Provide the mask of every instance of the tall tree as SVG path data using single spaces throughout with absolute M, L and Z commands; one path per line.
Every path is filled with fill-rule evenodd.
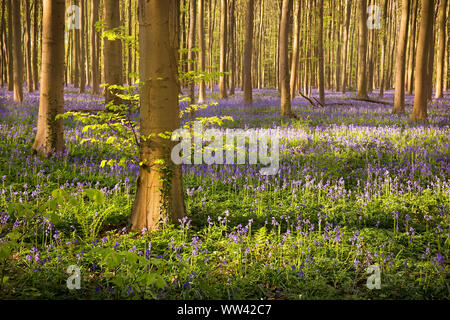
M 245 45 L 244 52 L 243 75 L 243 80 L 244 102 L 246 104 L 251 104 L 253 100 L 252 93 L 252 64 L 253 44 L 254 10 L 254 0 L 247 0 L 246 14 L 245 18 L 246 22 Z
M 294 24 L 293 25 L 294 33 L 293 37 L 294 37 L 292 57 L 291 65 L 290 84 L 290 89 L 291 99 L 294 99 L 296 95 L 296 89 L 297 75 L 299 58 L 300 44 L 299 45 L 300 39 L 300 31 L 301 9 L 301 0 L 296 0 L 295 3 Z
M 140 140 L 140 158 L 142 163 L 139 172 L 135 199 L 130 220 L 133 230 L 140 231 L 144 228 L 151 230 L 157 229 L 164 215 L 168 215 L 176 222 L 185 215 L 185 211 L 180 167 L 174 165 L 171 159 L 172 141 L 159 137 L 158 133 L 172 132 L 180 127 L 178 96 L 178 68 L 177 64 L 178 52 L 178 29 L 176 25 L 178 18 L 178 9 L 177 0 L 151 0 L 139 2 L 139 13 L 140 27 L 139 35 L 140 49 L 140 79 L 147 79 L 141 88 L 140 114 L 141 128 L 141 135 L 147 137 L 153 134 L 153 138 Z
M 443 93 L 444 81 L 446 81 L 447 72 L 448 72 L 445 68 L 445 53 L 447 46 L 446 21 L 447 4 L 447 0 L 440 0 L 439 15 L 438 19 L 439 37 L 439 44 L 437 62 L 436 91 L 435 98 L 443 98 Z
M 226 74 L 224 74 L 227 70 L 227 37 L 228 39 L 227 30 L 227 14 L 228 9 L 227 0 L 221 0 L 220 33 L 220 73 L 222 73 L 220 77 L 219 84 L 219 98 L 222 99 L 227 98 Z
M 104 38 L 104 44 L 103 48 L 104 56 L 104 75 L 106 84 L 110 86 L 113 85 L 122 85 L 122 45 L 121 40 Z M 120 0 L 106 0 L 104 3 L 104 9 L 106 30 L 112 30 L 120 26 Z M 106 89 L 105 102 L 108 103 L 113 101 L 116 106 L 121 103 L 121 99 L 117 96 L 118 90 Z
M 14 102 L 23 102 L 23 55 L 22 44 L 21 11 L 21 1 L 14 0 L 12 3 L 12 22 L 13 28 L 12 32 L 13 42 L 13 57 L 14 95 Z
M 382 19 L 383 19 L 382 43 L 381 53 L 380 70 L 380 84 L 379 96 L 380 98 L 384 96 L 385 79 L 386 73 L 386 68 L 385 70 L 386 62 L 386 56 L 387 34 L 387 18 L 388 0 L 384 0 L 383 11 Z
M 405 67 L 406 59 L 407 39 L 409 19 L 410 5 L 410 0 L 402 0 L 402 14 L 401 18 L 400 31 L 398 37 L 398 41 L 396 61 L 395 82 L 395 87 L 394 106 L 393 113 L 405 113 Z
M 197 12 L 198 20 L 198 31 L 199 55 L 199 72 L 205 72 L 205 59 L 206 55 L 205 48 L 206 50 L 205 43 L 204 8 L 204 0 L 198 0 L 198 8 Z M 206 92 L 205 81 L 201 80 L 199 84 L 199 103 L 204 103 L 206 96 Z
M 34 87 L 33 80 L 32 68 L 31 45 L 31 9 L 30 0 L 26 0 L 24 9 L 25 13 L 25 36 L 24 38 L 26 51 L 25 49 L 26 72 L 27 86 L 28 92 L 32 92 Z
M 347 65 L 348 57 L 349 37 L 349 33 L 351 14 L 351 7 L 352 1 L 350 0 L 346 0 L 345 19 L 345 23 L 343 39 L 343 44 L 342 51 L 343 49 L 342 58 L 342 76 L 341 80 L 342 80 L 341 88 L 343 93 L 345 93 L 347 88 Z
M 32 149 L 50 155 L 55 152 L 60 152 L 64 151 L 63 125 L 61 119 L 54 119 L 58 114 L 62 114 L 64 110 L 64 38 L 65 16 L 65 0 L 44 0 L 43 5 L 43 27 L 42 50 L 42 63 L 39 112 L 37 132 Z
M 358 8 L 359 28 L 359 34 L 358 57 L 358 72 L 357 95 L 358 99 L 368 99 L 367 88 L 367 66 L 366 62 L 367 54 L 367 35 L 368 31 L 367 22 L 367 0 L 359 0 Z
M 100 82 L 99 59 L 99 35 L 95 26 L 98 21 L 99 16 L 98 9 L 100 0 L 92 0 L 91 13 L 91 43 L 90 47 L 91 53 L 90 57 L 91 59 L 92 84 L 93 94 L 98 95 L 100 92 L 99 85 L 100 87 Z
M 32 49 L 33 81 L 33 91 L 39 90 L 38 89 L 39 82 L 38 61 L 38 35 L 40 31 L 39 29 L 39 25 L 38 21 L 40 9 L 40 4 L 41 0 L 34 0 L 33 11 L 33 44 Z
M 86 53 L 85 55 L 86 49 L 84 39 L 86 31 L 85 10 L 86 12 L 85 4 L 86 4 L 85 0 L 80 0 L 79 4 L 80 6 L 80 20 L 81 18 L 80 29 L 76 31 L 78 31 L 77 36 L 79 42 L 79 46 L 80 52 L 79 50 L 80 57 L 79 61 L 80 81 L 80 92 L 83 93 L 85 92 L 86 82 Z
M 194 53 L 195 45 L 195 40 L 196 18 L 196 0 L 190 0 L 189 9 L 189 25 L 188 48 L 188 72 L 192 73 L 195 71 L 194 67 L 195 51 Z M 188 93 L 192 104 L 195 103 L 195 83 L 192 78 L 188 86 Z
M 421 18 L 419 36 L 417 47 L 417 53 L 415 69 L 415 96 L 413 110 L 410 116 L 410 120 L 413 122 L 420 122 L 427 121 L 427 90 L 428 82 L 427 84 L 428 77 L 427 70 L 428 62 L 429 40 L 428 38 L 430 30 L 433 26 L 433 18 L 434 0 L 421 0 Z
M 319 98 L 322 104 L 326 103 L 325 102 L 325 90 L 324 67 L 324 60 L 323 37 L 323 0 L 318 0 L 319 27 L 318 30 L 318 70 L 319 74 L 318 76 L 319 94 Z
M 279 56 L 279 73 L 280 77 L 281 99 L 281 115 L 284 117 L 292 117 L 293 115 L 291 108 L 291 103 L 289 83 L 290 79 L 289 74 L 288 53 L 289 33 L 289 20 L 291 8 L 291 0 L 283 0 L 282 5 L 280 25 L 280 30 L 279 41 L 280 45 Z

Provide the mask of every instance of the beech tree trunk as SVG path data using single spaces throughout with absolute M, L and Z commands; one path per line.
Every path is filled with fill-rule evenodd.
M 367 22 L 368 19 L 367 14 L 367 0 L 359 0 L 358 8 L 359 28 L 359 34 L 358 57 L 358 70 L 357 93 L 357 97 L 360 99 L 368 99 L 367 88 L 367 67 L 366 63 L 367 55 L 367 35 L 368 31 Z
M 427 121 L 427 80 L 428 82 L 427 73 L 429 44 L 429 40 L 428 38 L 430 30 L 433 25 L 433 18 L 434 0 L 421 0 L 421 19 L 418 43 L 417 46 L 417 52 L 415 70 L 415 99 L 412 113 L 410 117 L 411 122 L 423 122 Z
M 405 69 L 406 57 L 407 39 L 409 18 L 410 4 L 410 0 L 402 0 L 402 15 L 401 20 L 400 31 L 398 37 L 397 53 L 396 60 L 395 83 L 394 110 L 393 108 L 394 113 L 405 113 Z
M 99 46 L 100 44 L 99 35 L 95 27 L 95 23 L 97 23 L 99 17 L 98 8 L 100 0 L 92 0 L 91 24 L 91 47 L 90 45 L 91 55 L 92 89 L 94 95 L 98 95 L 100 92 L 100 81 L 99 60 Z
M 33 91 L 35 91 L 39 89 L 39 82 L 38 59 L 38 34 L 40 33 L 38 21 L 41 0 L 34 0 L 33 21 L 33 38 L 32 55 L 33 83 Z
M 221 9 L 220 32 L 220 72 L 223 73 L 227 72 L 227 13 L 227 0 L 221 0 Z M 222 74 L 219 81 L 219 99 L 227 98 L 226 75 Z
M 12 0 L 6 0 L 8 17 L 8 21 L 7 44 L 7 51 L 8 65 L 7 69 L 8 77 L 8 91 L 10 91 L 14 90 L 14 69 L 13 42 L 13 38 L 12 15 Z
M 56 115 L 64 113 L 64 38 L 65 16 L 65 0 L 44 0 L 43 5 L 43 27 L 42 50 L 42 63 L 39 112 L 36 137 L 32 148 L 36 151 L 45 153 L 47 156 L 57 152 L 64 152 L 63 124 L 61 119 L 55 120 Z
M 279 41 L 280 45 L 279 56 L 279 71 L 281 94 L 281 115 L 284 117 L 292 117 L 293 115 L 291 108 L 291 103 L 289 83 L 290 79 L 289 74 L 288 53 L 289 31 L 290 2 L 290 0 L 283 0 L 282 5 L 282 11 L 280 25 L 280 32 Z
M 24 9 L 25 13 L 25 44 L 26 52 L 25 56 L 26 62 L 26 70 L 27 86 L 28 92 L 32 92 L 34 87 L 33 82 L 32 68 L 31 45 L 31 9 L 30 0 L 26 0 Z
M 141 127 L 141 136 L 156 135 L 145 141 L 141 138 L 140 151 L 140 158 L 143 164 L 140 166 L 135 199 L 130 220 L 133 231 L 140 231 L 144 228 L 151 230 L 158 229 L 163 218 L 168 216 L 175 222 L 185 216 L 185 211 L 180 167 L 173 164 L 171 160 L 171 151 L 174 144 L 171 140 L 160 138 L 158 133 L 172 132 L 180 127 L 178 96 L 178 37 L 177 33 L 178 7 L 176 0 L 151 0 L 139 2 L 139 11 L 140 29 L 139 33 L 140 49 L 140 79 L 147 79 L 141 88 L 140 115 Z
M 322 104 L 326 103 L 325 102 L 325 91 L 324 68 L 324 60 L 323 37 L 323 0 L 318 0 L 319 19 L 318 40 L 318 69 L 319 73 L 318 77 L 319 85 L 319 98 Z
M 198 8 L 197 12 L 198 16 L 198 31 L 199 55 L 199 72 L 205 72 L 205 60 L 206 54 L 205 49 L 206 49 L 205 45 L 204 16 L 204 0 L 198 0 Z M 199 94 L 198 103 L 204 103 L 206 98 L 206 89 L 205 82 L 203 79 L 199 84 Z
M 12 0 L 12 6 L 13 44 L 13 48 L 14 88 L 14 101 L 21 103 L 23 100 L 23 57 L 22 42 L 21 13 L 21 1 Z
M 300 30 L 301 8 L 301 0 L 296 0 L 295 5 L 295 9 L 294 24 L 293 28 L 294 32 L 294 37 L 292 57 L 291 65 L 290 84 L 290 89 L 291 99 L 294 99 L 296 95 L 296 86 L 298 66 L 300 45 L 299 46 L 300 38 Z
M 122 45 L 121 40 L 109 40 L 105 37 L 103 50 L 104 54 L 104 71 L 105 81 L 107 85 L 122 85 Z M 104 6 L 106 30 L 110 30 L 120 26 L 120 0 L 108 0 L 104 2 Z M 121 99 L 117 96 L 118 90 L 104 89 L 106 90 L 105 99 L 106 104 L 114 100 L 114 105 L 121 105 Z
M 254 11 L 254 0 L 246 0 L 247 7 L 246 8 L 246 22 L 245 45 L 244 52 L 243 75 L 244 104 L 251 104 L 253 100 L 252 93 L 252 65 L 253 43 L 253 33 Z
M 195 45 L 195 39 L 196 17 L 196 5 L 195 0 L 190 0 L 189 9 L 190 16 L 189 23 L 188 49 L 188 72 L 193 73 L 194 71 L 194 63 L 195 55 L 194 51 Z M 195 103 L 195 83 L 193 79 L 190 79 L 188 86 L 188 94 L 190 99 L 190 103 L 193 104 Z
M 436 90 L 436 96 L 435 94 L 436 99 L 443 98 L 443 93 L 444 81 L 446 81 L 446 77 L 448 72 L 445 68 L 445 51 L 447 47 L 446 22 L 447 0 L 440 0 L 439 15 L 438 19 L 439 37 L 439 44 L 437 62 Z

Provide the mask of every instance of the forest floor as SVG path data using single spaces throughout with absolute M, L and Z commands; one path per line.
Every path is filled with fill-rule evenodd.
M 91 135 L 80 123 L 68 119 L 65 123 L 66 154 L 50 159 L 37 156 L 31 152 L 38 112 L 39 93 L 26 94 L 23 104 L 14 104 L 11 92 L 0 89 L 0 299 L 336 299 L 448 299 L 450 295 L 449 276 L 449 174 L 450 92 L 429 105 L 429 124 L 409 125 L 407 115 L 392 115 L 392 106 L 351 100 L 355 93 L 341 94 L 327 91 L 327 102 L 334 105 L 326 108 L 314 107 L 301 96 L 293 100 L 293 110 L 299 119 L 282 119 L 279 115 L 279 95 L 274 89 L 255 90 L 253 106 L 242 106 L 240 93 L 198 112 L 200 117 L 231 116 L 235 120 L 225 122 L 225 128 L 277 128 L 282 132 L 280 173 L 266 178 L 259 174 L 257 165 L 183 166 L 187 218 L 178 227 L 164 222 L 161 231 L 132 233 L 126 227 L 133 200 L 138 167 L 131 163 L 125 166 L 101 166 L 102 161 L 122 157 L 107 146 L 108 135 L 97 137 L 97 144 L 80 143 Z M 75 88 L 66 88 L 65 109 L 70 110 L 102 108 L 101 97 L 76 93 Z M 81 289 L 69 290 L 66 285 L 69 265 L 77 265 L 81 272 Z M 380 269 L 381 289 L 369 289 L 367 269 L 376 264 Z M 393 101 L 393 91 L 388 91 L 383 101 Z M 413 97 L 407 96 L 407 103 L 412 105 Z

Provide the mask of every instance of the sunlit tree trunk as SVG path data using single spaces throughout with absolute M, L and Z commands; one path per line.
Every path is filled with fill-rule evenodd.
M 253 43 L 253 36 L 254 4 L 254 0 L 246 0 L 246 14 L 245 18 L 246 22 L 245 45 L 244 52 L 243 75 L 244 104 L 251 104 L 253 100 L 252 93 L 252 65 Z
M 64 152 L 63 124 L 61 119 L 55 120 L 56 115 L 64 113 L 64 38 L 65 16 L 65 0 L 44 0 L 43 5 L 43 26 L 41 76 L 40 98 L 38 122 L 36 137 L 32 149 L 50 155 L 55 152 Z
M 410 119 L 413 122 L 418 122 L 427 121 L 427 81 L 429 80 L 427 77 L 428 55 L 429 47 L 428 48 L 429 41 L 428 36 L 433 24 L 433 16 L 434 0 L 421 0 L 421 19 L 418 43 L 417 46 L 417 51 L 415 71 L 415 97 L 413 109 Z
M 448 71 L 444 69 L 445 63 L 445 51 L 447 47 L 446 22 L 447 0 L 440 0 L 439 15 L 438 21 L 439 35 L 439 44 L 437 62 L 436 91 L 436 98 L 443 98 L 443 87 Z
M 228 39 L 227 30 L 227 10 L 228 12 L 227 0 L 221 0 L 221 9 L 220 32 L 220 72 L 224 74 L 227 70 L 227 37 Z M 226 75 L 222 74 L 219 81 L 219 99 L 227 98 L 227 94 Z
M 359 35 L 358 58 L 358 70 L 357 93 L 357 98 L 364 99 L 368 98 L 367 89 L 367 67 L 366 63 L 367 53 L 367 35 L 368 31 L 367 22 L 367 0 L 359 0 L 358 8 L 359 28 Z
M 121 40 L 109 40 L 105 37 L 103 50 L 104 52 L 104 65 L 105 81 L 107 85 L 122 85 L 122 45 Z M 120 0 L 106 0 L 104 8 L 105 16 L 106 30 L 111 30 L 120 26 Z M 105 101 L 107 103 L 114 101 L 115 106 L 121 104 L 121 100 L 117 95 L 118 91 L 108 89 L 106 90 Z
M 38 20 L 41 0 L 34 0 L 33 19 L 33 41 L 32 52 L 32 56 L 33 84 L 33 91 L 35 91 L 39 89 L 38 85 L 39 81 L 38 60 L 38 35 L 40 31 L 39 28 Z
M 407 39 L 409 18 L 410 4 L 410 0 L 402 0 L 402 14 L 401 18 L 400 31 L 398 37 L 397 54 L 396 59 L 395 82 L 395 87 L 394 106 L 393 113 L 405 113 L 405 69 L 406 57 Z
M 289 33 L 290 1 L 291 0 L 283 0 L 282 5 L 282 13 L 280 23 L 280 34 L 279 39 L 280 39 L 279 62 L 280 85 L 281 91 L 281 115 L 284 117 L 289 117 L 293 116 L 291 108 L 291 103 L 289 83 L 290 79 L 289 74 L 288 51 Z
M 8 91 L 10 91 L 14 90 L 14 71 L 13 64 L 14 66 L 13 59 L 14 61 L 13 52 L 13 34 L 12 29 L 13 31 L 12 22 L 12 0 L 6 0 L 6 8 L 8 15 L 8 26 L 7 39 L 7 43 L 6 47 L 8 56 L 8 67 L 7 71 L 8 75 Z
M 99 46 L 100 44 L 99 35 L 96 29 L 95 24 L 97 23 L 99 14 L 98 12 L 98 8 L 100 0 L 92 0 L 91 25 L 91 40 L 90 42 L 91 58 L 92 86 L 93 94 L 98 95 L 100 92 L 100 81 L 99 60 Z
M 194 71 L 194 63 L 195 55 L 194 51 L 195 45 L 195 39 L 196 17 L 196 5 L 195 0 L 190 0 L 189 7 L 189 11 L 190 15 L 189 24 L 188 48 L 188 72 L 193 73 Z M 188 94 L 192 104 L 195 103 L 195 83 L 192 78 L 188 85 Z
M 24 9 L 25 13 L 25 31 L 24 35 L 25 45 L 26 50 L 25 51 L 26 70 L 27 86 L 28 92 L 32 92 L 34 87 L 33 82 L 32 68 L 31 51 L 31 12 L 30 0 L 26 0 Z
M 12 9 L 13 39 L 13 49 L 14 87 L 14 101 L 22 103 L 23 99 L 23 60 L 22 39 L 21 16 L 21 1 L 12 0 Z
M 293 27 L 294 31 L 294 36 L 293 34 L 294 39 L 292 57 L 291 65 L 290 82 L 290 89 L 291 99 L 294 99 L 296 95 L 296 88 L 297 74 L 298 68 L 299 54 L 300 30 L 301 8 L 301 0 L 296 0 L 295 3 L 294 25 Z
M 178 68 L 177 64 L 178 56 L 178 39 L 176 22 L 173 20 L 178 20 L 178 8 L 176 0 L 150 0 L 139 2 L 139 11 L 140 29 L 139 33 L 140 51 L 140 79 L 147 79 L 141 88 L 140 129 L 140 134 L 146 137 L 153 135 L 150 139 L 141 139 L 140 146 L 140 166 L 135 199 L 130 220 L 132 230 L 140 231 L 144 228 L 151 230 L 158 229 L 162 220 L 166 215 L 176 222 L 185 215 L 185 211 L 180 167 L 174 165 L 171 159 L 171 151 L 174 144 L 171 140 L 160 138 L 158 133 L 171 132 L 179 128 L 178 81 Z
M 205 72 L 205 60 L 206 54 L 205 49 L 206 49 L 205 45 L 204 16 L 204 0 L 198 0 L 198 8 L 197 12 L 198 16 L 198 33 L 199 51 L 200 49 L 199 56 L 199 72 Z M 206 96 L 206 92 L 205 81 L 202 80 L 199 84 L 199 103 L 204 103 Z
M 318 40 L 318 69 L 319 73 L 318 77 L 319 83 L 319 98 L 320 100 L 324 105 L 325 101 L 325 91 L 324 68 L 324 60 L 323 37 L 323 0 L 318 0 L 319 19 Z

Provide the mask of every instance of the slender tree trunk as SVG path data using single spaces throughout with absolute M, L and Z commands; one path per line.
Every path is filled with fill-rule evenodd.
M 244 102 L 246 104 L 251 104 L 253 99 L 252 96 L 252 59 L 253 47 L 252 49 L 253 41 L 253 32 L 254 10 L 254 0 L 246 0 L 247 7 L 246 8 L 246 29 L 244 54 L 243 73 L 243 80 Z
M 280 82 L 281 92 L 281 115 L 284 117 L 289 117 L 293 116 L 291 109 L 291 103 L 289 83 L 290 78 L 289 77 L 288 51 L 289 33 L 289 28 L 290 4 L 291 0 L 283 0 L 282 5 L 282 12 L 280 24 L 280 33 L 279 40 L 280 38 L 279 63 Z
M 319 78 L 318 76 L 319 84 L 319 98 L 322 104 L 326 103 L 325 102 L 325 92 L 324 69 L 324 60 L 323 37 L 323 0 L 318 0 L 319 18 L 318 42 L 318 50 Z
M 415 97 L 413 109 L 410 119 L 413 122 L 420 122 L 427 121 L 427 81 L 429 80 L 427 77 L 428 53 L 429 49 L 428 45 L 429 41 L 428 37 L 433 25 L 433 18 L 434 0 L 421 0 L 421 19 L 418 43 L 417 46 L 417 51 L 415 71 Z
M 178 98 L 177 59 L 178 37 L 175 22 L 178 8 L 176 0 L 150 0 L 139 2 L 139 11 L 140 29 L 139 33 L 140 49 L 140 79 L 147 79 L 141 89 L 141 119 L 141 135 L 146 136 L 154 134 L 155 136 L 145 141 L 141 138 L 140 153 L 140 158 L 143 163 L 140 167 L 135 198 L 130 221 L 133 231 L 140 231 L 144 228 L 151 230 L 158 229 L 164 217 L 169 217 L 175 222 L 185 216 L 185 211 L 180 167 L 173 164 L 171 157 L 171 151 L 174 143 L 157 135 L 167 131 L 172 132 L 180 127 Z
M 411 33 L 410 42 L 409 59 L 408 63 L 407 82 L 407 94 L 411 96 L 413 92 L 414 80 L 414 65 L 416 54 L 416 32 L 418 5 L 419 0 L 412 0 L 413 4 L 412 16 L 411 23 Z
M 24 9 L 25 13 L 25 48 L 26 48 L 25 52 L 26 70 L 27 86 L 28 92 L 32 92 L 34 87 L 33 82 L 32 70 L 31 55 L 31 9 L 30 0 L 25 0 L 25 5 Z
M 91 61 L 92 83 L 92 91 L 94 95 L 100 94 L 100 79 L 99 62 L 99 58 L 98 49 L 100 44 L 99 35 L 96 29 L 95 24 L 97 23 L 99 16 L 98 9 L 100 0 L 92 0 L 91 24 L 91 44 L 90 48 L 91 52 Z
M 364 99 L 368 98 L 367 89 L 367 70 L 366 66 L 367 48 L 367 11 L 367 0 L 359 0 L 358 8 L 359 24 L 359 34 L 358 61 L 359 59 L 358 68 L 358 89 L 357 98 Z
M 79 68 L 80 72 L 80 93 L 85 93 L 86 81 L 85 69 L 86 63 L 85 64 L 86 59 L 85 50 L 84 39 L 86 28 L 86 24 L 84 18 L 86 9 L 84 0 L 81 0 L 79 4 L 80 4 L 80 10 L 81 28 L 78 33 L 78 38 L 80 49 L 79 54 L 80 52 L 80 58 L 79 62 L 80 62 Z
M 349 39 L 349 33 L 351 14 L 351 9 L 352 1 L 350 0 L 346 0 L 345 19 L 345 24 L 343 40 L 342 67 L 342 83 L 341 87 L 342 89 L 342 93 L 345 93 L 347 88 L 347 77 L 348 79 L 347 70 L 348 53 Z M 351 69 L 351 64 L 350 67 Z
M 12 13 L 13 35 L 13 49 L 14 81 L 14 101 L 21 103 L 23 100 L 23 57 L 22 44 L 21 11 L 21 1 L 14 0 L 12 3 Z
M 4 85 L 7 80 L 8 75 L 7 74 L 7 55 L 6 48 L 6 20 L 5 16 L 6 12 L 6 0 L 2 0 L 1 3 L 1 11 L 2 11 L 1 15 L 0 38 L 1 45 L 0 54 L 1 54 L 0 61 L 0 86 L 2 89 Z
M 229 35 L 230 39 L 230 47 L 231 45 L 230 54 L 230 90 L 229 94 L 234 96 L 235 92 L 236 70 L 236 24 L 235 11 L 236 1 L 234 0 L 230 0 L 230 31 Z
M 122 45 L 121 40 L 109 40 L 105 37 L 104 42 L 104 63 L 105 81 L 107 85 L 122 85 Z M 120 26 L 120 0 L 108 0 L 104 2 L 105 6 L 104 6 L 106 29 L 109 30 Z M 107 104 L 113 100 L 115 105 L 121 105 L 121 100 L 117 95 L 119 90 L 114 90 L 106 89 L 105 101 Z
M 200 49 L 199 56 L 199 71 L 203 73 L 205 72 L 205 60 L 206 54 L 205 49 L 206 49 L 205 45 L 205 41 L 204 10 L 204 0 L 198 0 L 198 8 L 197 12 L 198 16 L 198 33 L 199 51 Z M 204 103 L 206 98 L 206 91 L 205 82 L 203 79 L 199 84 L 199 103 Z
M 8 56 L 8 71 L 7 69 L 8 77 L 8 91 L 10 91 L 14 90 L 14 71 L 13 64 L 14 66 L 13 45 L 13 37 L 12 16 L 12 0 L 6 0 L 7 5 L 8 21 L 7 43 L 7 47 L 6 45 Z
M 195 0 L 190 0 L 189 7 L 190 18 L 189 19 L 189 25 L 188 48 L 188 73 L 194 73 L 194 63 L 195 55 L 194 51 L 195 45 L 195 38 L 196 16 L 196 5 Z M 188 86 L 188 93 L 191 103 L 194 104 L 195 102 L 195 84 L 194 79 L 190 79 Z
M 227 53 L 226 55 L 227 49 L 227 37 L 228 39 L 227 32 L 227 0 L 221 0 L 221 10 L 220 33 L 220 71 L 222 74 L 219 81 L 219 99 L 227 98 L 226 77 L 224 73 L 227 71 Z
M 38 33 L 40 33 L 38 21 L 39 16 L 40 4 L 41 0 L 34 0 L 33 21 L 33 41 L 32 52 L 32 56 L 33 84 L 33 91 L 35 91 L 39 89 L 38 83 L 39 83 L 38 59 Z
M 56 152 L 64 152 L 63 124 L 61 119 L 56 120 L 55 117 L 64 112 L 64 37 L 65 15 L 65 0 L 44 0 L 43 7 L 43 28 L 41 86 L 40 91 L 40 99 L 37 134 L 33 146 L 33 150 L 50 155 Z
M 401 20 L 400 31 L 398 37 L 398 41 L 396 62 L 395 83 L 394 110 L 393 108 L 394 113 L 405 113 L 405 64 L 406 56 L 407 40 L 410 6 L 410 0 L 402 0 L 402 15 Z
M 293 25 L 294 33 L 294 39 L 291 66 L 290 83 L 290 87 L 291 99 L 294 99 L 296 95 L 296 86 L 298 66 L 300 45 L 299 46 L 300 38 L 300 30 L 301 8 L 301 0 L 295 0 L 295 5 L 294 26 Z
M 438 61 L 437 65 L 436 88 L 436 99 L 443 98 L 443 88 L 445 79 L 447 75 L 448 71 L 444 69 L 445 63 L 445 51 L 447 47 L 446 24 L 447 0 L 440 0 L 439 15 L 438 19 L 439 37 L 439 44 L 437 61 Z

